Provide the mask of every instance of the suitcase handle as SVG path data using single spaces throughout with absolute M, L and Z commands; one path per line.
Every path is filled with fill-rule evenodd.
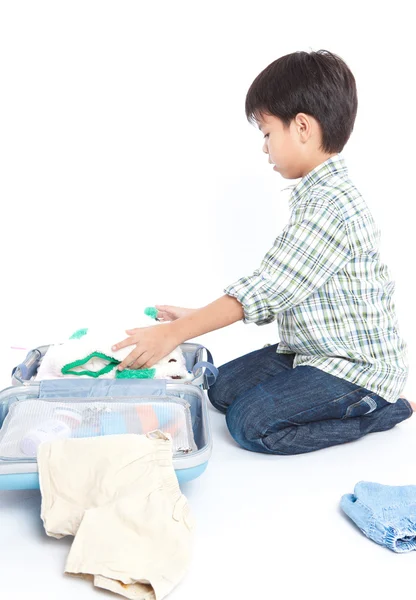
M 30 379 L 37 371 L 42 354 L 39 349 L 34 349 L 29 352 L 26 357 L 24 361 L 17 366 L 13 368 L 12 373 L 12 378 L 22 384 L 26 381 Z
M 204 382 L 203 386 L 206 390 L 210 388 L 215 382 L 218 376 L 219 372 L 218 368 L 214 366 L 213 362 L 213 358 L 211 352 L 207 348 L 200 344 L 200 348 L 205 350 L 207 354 L 207 361 L 198 361 L 193 367 L 192 372 L 196 377 L 196 371 L 200 368 L 205 368 L 204 378 Z

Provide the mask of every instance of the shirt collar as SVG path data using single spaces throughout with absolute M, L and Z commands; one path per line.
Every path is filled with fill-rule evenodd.
M 344 157 L 339 153 L 320 164 L 308 173 L 296 183 L 281 190 L 292 189 L 292 190 L 289 200 L 289 205 L 291 209 L 299 198 L 303 196 L 314 186 L 335 175 L 347 174 L 347 167 Z

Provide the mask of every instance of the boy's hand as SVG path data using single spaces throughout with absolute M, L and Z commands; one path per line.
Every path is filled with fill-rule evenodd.
M 188 315 L 196 311 L 198 309 L 191 309 L 173 306 L 165 305 L 154 305 L 158 310 L 157 320 L 162 321 L 173 321 L 177 319 Z
M 125 332 L 131 336 L 112 347 L 113 352 L 136 343 L 136 348 L 118 365 L 117 369 L 122 370 L 126 368 L 137 369 L 146 368 L 150 368 L 160 360 L 166 356 L 179 345 L 171 330 L 171 324 L 166 324 L 128 330 Z

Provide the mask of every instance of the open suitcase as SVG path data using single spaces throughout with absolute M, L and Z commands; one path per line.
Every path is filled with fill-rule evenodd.
M 205 391 L 214 383 L 218 373 L 209 351 L 199 344 L 185 343 L 180 346 L 185 357 L 187 369 L 194 377 L 188 381 L 180 381 L 160 379 L 98 379 L 71 377 L 39 381 L 33 380 L 49 346 L 43 346 L 29 352 L 24 362 L 13 369 L 11 386 L 0 392 L 0 490 L 39 489 L 39 480 L 37 471 L 35 434 L 41 430 L 42 423 L 57 423 L 58 428 L 70 428 L 70 437 L 85 437 L 124 433 L 144 434 L 155 429 L 170 432 L 173 444 L 173 465 L 180 484 L 198 477 L 206 469 L 212 448 L 212 438 L 210 429 Z

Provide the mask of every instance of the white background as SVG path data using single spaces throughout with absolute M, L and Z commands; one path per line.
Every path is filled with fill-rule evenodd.
M 0 208 L 1 214 L 0 384 L 8 386 L 10 367 L 22 357 L 9 346 L 32 347 L 66 339 L 77 328 L 115 323 L 134 328 L 137 312 L 154 303 L 201 307 L 222 295 L 224 286 L 253 271 L 288 220 L 287 193 L 280 190 L 291 183 L 273 170 L 262 150 L 263 135 L 245 119 L 245 93 L 258 73 L 279 56 L 298 50 L 328 49 L 342 56 L 356 76 L 359 104 L 354 132 L 343 152 L 352 178 L 365 197 L 382 232 L 381 253 L 396 282 L 396 308 L 412 368 L 415 346 L 413 282 L 415 122 L 413 26 L 408 2 L 185 2 L 83 2 L 3 1 L 0 5 Z M 412 419 L 383 434 L 374 434 L 356 443 L 297 457 L 271 457 L 244 452 L 230 439 L 222 415 L 211 409 L 215 449 L 207 473 L 184 488 L 199 523 L 193 568 L 171 598 L 248 598 L 275 597 L 364 598 L 367 592 L 382 599 L 410 588 L 415 555 L 398 556 L 366 540 L 338 511 L 339 498 L 362 479 L 392 484 L 416 483 L 414 425 Z M 71 541 L 46 539 L 39 517 L 40 497 L 37 492 L 6 493 L 0 495 L 0 525 L 5 539 L 0 544 L 1 585 L 10 600 L 24 596 L 98 598 L 90 584 L 62 576 L 64 562 Z M 259 327 L 240 323 L 201 338 L 218 364 L 277 340 L 275 324 Z M 406 396 L 416 399 L 415 376 L 411 367 Z

